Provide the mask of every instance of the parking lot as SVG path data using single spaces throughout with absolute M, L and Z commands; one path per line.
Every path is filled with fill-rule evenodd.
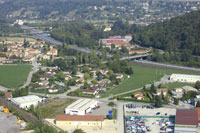
M 11 114 L 10 114 L 8 118 L 8 114 L 6 114 L 2 112 L 0 112 L 0 124 L 1 122 L 0 126 L 0 130 L 1 128 L 0 133 L 7 133 L 7 132 L 11 133 L 15 133 L 21 131 L 19 130 L 20 126 L 18 125 L 17 124 L 17 117 Z
M 125 126 L 126 130 L 127 133 L 135 133 L 139 132 L 141 133 L 150 132 L 154 133 L 165 132 L 169 132 L 169 133 L 173 132 L 174 126 L 174 120 L 173 115 L 174 117 L 176 113 L 176 109 L 170 108 L 154 108 L 154 106 L 148 105 L 137 104 L 127 103 L 129 104 L 124 104 L 125 118 L 125 122 L 126 122 Z
M 124 108 L 125 115 L 129 115 L 144 116 L 175 116 L 176 112 L 176 109 L 172 108 L 154 108 L 153 106 L 147 105 L 143 105 L 139 106 L 134 104 L 126 104 L 125 103 Z
M 107 114 L 108 115 L 110 109 L 111 111 L 112 107 L 110 107 L 106 104 L 108 103 L 98 103 L 99 108 L 95 109 L 93 109 L 90 111 L 91 112 L 86 115 L 103 115 L 105 118 Z

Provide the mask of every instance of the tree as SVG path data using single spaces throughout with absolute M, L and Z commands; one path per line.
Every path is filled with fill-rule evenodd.
M 162 100 L 161 96 L 156 95 L 158 96 L 155 97 L 155 107 L 162 107 Z
M 200 101 L 198 101 L 196 105 L 196 107 L 200 107 Z
M 84 79 L 86 80 L 90 79 L 90 75 L 88 73 L 84 73 Z
M 133 74 L 133 70 L 132 67 L 128 67 L 125 69 L 125 73 L 129 75 L 132 75 Z
M 65 76 L 64 76 L 63 72 L 60 72 L 55 75 L 57 80 L 60 81 L 64 81 L 65 80 Z
M 81 129 L 77 129 L 72 132 L 74 133 L 86 133 Z
M 174 98 L 174 104 L 177 105 L 179 104 L 179 99 L 178 98 Z
M 156 93 L 156 89 L 154 85 L 155 84 L 152 84 L 150 90 L 151 93 Z
M 200 89 L 200 81 L 197 81 L 195 84 L 195 88 L 198 89 Z
M 40 120 L 37 125 L 37 128 L 34 129 L 34 132 L 37 133 L 56 133 L 56 129 L 53 128 L 53 127 L 46 124 L 45 124 Z
M 170 97 L 168 96 L 166 96 L 162 99 L 164 100 L 164 104 L 169 104 L 170 100 Z

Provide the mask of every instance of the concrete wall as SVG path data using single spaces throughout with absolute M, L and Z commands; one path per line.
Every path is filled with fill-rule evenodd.
M 99 121 L 56 121 L 56 125 L 59 126 L 97 126 L 101 127 L 101 122 Z

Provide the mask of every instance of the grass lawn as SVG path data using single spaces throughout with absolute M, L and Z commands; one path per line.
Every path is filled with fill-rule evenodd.
M 134 73 L 130 78 L 122 82 L 120 85 L 113 89 L 107 91 L 102 97 L 110 96 L 108 95 L 111 94 L 117 94 L 128 91 L 142 87 L 147 84 L 153 83 L 155 81 L 159 81 L 161 77 L 162 77 L 166 74 L 169 75 L 173 73 L 191 74 L 200 74 L 200 73 L 194 72 L 185 71 L 181 70 L 173 69 L 164 68 L 152 66 L 148 66 L 140 64 L 132 63 L 131 65 L 133 69 Z
M 75 101 L 76 100 L 70 99 L 55 99 L 46 104 L 42 105 L 39 106 L 39 108 L 41 112 L 42 117 L 45 118 L 55 118 L 55 115 L 60 114 L 64 114 L 64 111 L 66 107 Z
M 32 67 L 31 65 L 0 65 L 0 85 L 10 88 L 17 88 L 21 86 L 26 82 L 27 78 L 28 75 Z
M 171 89 L 178 88 L 185 86 L 190 86 L 194 87 L 195 85 L 194 84 L 186 83 L 172 83 L 170 84 L 164 85 L 168 87 L 166 88 L 173 90 Z
M 117 119 L 117 109 L 112 109 L 113 113 L 113 117 L 111 118 L 116 119 Z

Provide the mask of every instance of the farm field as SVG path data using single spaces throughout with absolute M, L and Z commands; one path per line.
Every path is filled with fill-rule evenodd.
M 147 84 L 150 84 L 156 81 L 159 81 L 161 77 L 162 77 L 165 75 L 170 75 L 173 73 L 189 74 L 193 74 L 196 75 L 200 74 L 200 73 L 194 72 L 185 71 L 181 70 L 165 68 L 158 67 L 152 66 L 148 66 L 140 64 L 134 63 L 131 64 L 131 65 L 133 69 L 134 73 L 132 76 L 124 81 L 118 86 L 117 87 L 107 91 L 102 97 L 105 97 L 110 95 L 111 94 L 117 94 L 121 93 L 135 89 L 140 88 Z M 172 84 L 175 85 L 181 85 L 179 84 Z M 174 86 L 170 85 L 168 86 L 172 87 Z
M 41 114 L 43 118 L 53 118 L 56 116 L 54 115 L 60 114 L 64 114 L 64 111 L 66 107 L 75 101 L 74 99 L 68 99 L 64 98 L 66 99 L 55 99 L 51 101 L 50 102 L 43 105 L 40 105 L 39 108 Z
M 26 82 L 27 78 L 28 75 L 31 70 L 32 66 L 30 65 L 0 65 L 0 85 L 2 85 L 2 86 L 14 89 L 19 87 L 23 85 Z
M 18 37 L 0 37 L 0 40 L 15 41 L 24 41 L 25 38 L 26 40 L 27 41 L 36 41 L 36 40 L 32 38 L 28 38 Z

